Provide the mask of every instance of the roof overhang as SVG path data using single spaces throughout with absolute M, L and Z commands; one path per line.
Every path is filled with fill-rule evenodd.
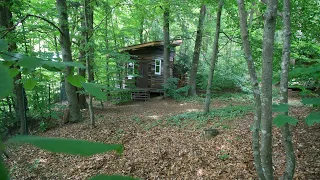
M 151 42 L 135 45 L 129 46 L 122 48 L 119 49 L 119 51 L 127 51 L 132 50 L 132 51 L 147 47 L 151 47 L 162 46 L 164 45 L 164 41 L 153 41 L 155 42 Z M 171 42 L 171 46 L 180 46 L 182 44 L 182 40 L 175 40 Z

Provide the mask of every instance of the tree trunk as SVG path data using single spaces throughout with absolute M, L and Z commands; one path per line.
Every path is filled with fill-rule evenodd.
M 26 116 L 26 106 L 27 99 L 24 93 L 23 92 L 23 86 L 21 82 L 21 72 L 19 72 L 14 78 L 14 87 L 13 92 L 15 96 L 15 100 L 14 107 L 16 114 L 17 119 L 20 121 L 21 127 L 21 134 L 27 134 L 28 132 Z M 12 13 L 9 6 L 11 4 L 10 1 L 6 0 L 0 3 L 0 27 L 2 27 L 9 28 L 13 26 L 12 17 Z M 16 43 L 9 43 L 8 51 L 16 51 L 17 47 Z
M 264 171 L 265 178 L 268 180 L 272 180 L 274 179 L 272 163 L 272 119 L 273 121 L 272 114 L 272 86 L 273 64 L 274 40 L 275 30 L 276 24 L 277 10 L 278 0 L 269 0 L 267 4 L 267 10 L 266 8 L 264 27 L 263 39 L 262 76 L 262 87 L 261 93 L 262 99 L 261 130 L 261 155 L 262 167 Z
M 168 79 L 170 76 L 170 44 L 169 27 L 169 16 L 170 12 L 169 8 L 169 4 L 166 4 L 164 8 L 163 20 L 164 20 L 163 28 L 164 38 L 164 49 L 163 66 L 163 70 L 164 84 L 166 84 Z
M 106 52 L 107 50 L 106 59 L 106 78 L 107 84 L 106 82 L 107 90 L 108 91 L 109 91 L 110 85 L 111 85 L 109 71 L 109 40 L 108 31 L 109 21 L 109 17 L 106 17 L 105 20 L 105 36 L 106 42 L 105 40 L 106 46 Z M 104 13 L 108 14 L 110 10 L 110 7 L 108 3 L 106 3 L 105 8 L 106 12 Z
M 252 139 L 252 144 L 254 159 L 254 164 L 258 174 L 259 179 L 263 180 L 265 179 L 261 163 L 260 146 L 260 138 L 259 136 L 261 120 L 261 101 L 259 85 L 255 69 L 255 67 L 251 50 L 251 45 L 250 45 L 248 28 L 247 23 L 247 19 L 243 0 L 238 0 L 238 9 L 240 21 L 240 27 L 243 46 L 245 56 L 247 63 L 247 65 L 250 76 L 252 88 L 255 102 L 255 110 L 254 121 Z
M 79 61 L 84 65 L 86 65 L 86 58 L 85 43 L 86 31 L 85 33 L 86 26 L 84 14 L 82 15 L 81 16 L 81 28 L 80 32 L 81 34 L 79 46 Z M 86 100 L 86 95 L 82 93 L 78 93 L 78 97 L 80 109 L 84 109 L 88 108 L 88 104 Z M 78 75 L 83 76 L 81 77 L 86 77 L 86 70 L 84 69 L 79 68 L 78 71 Z M 79 91 L 81 91 L 84 89 L 82 88 L 78 88 Z
M 144 43 L 143 37 L 144 25 L 144 19 L 145 18 L 141 19 L 139 33 L 139 40 L 140 44 Z
M 218 48 L 219 43 L 220 25 L 223 4 L 224 4 L 223 0 L 219 0 L 218 10 L 217 13 L 216 28 L 215 37 L 213 47 L 213 53 L 211 61 L 210 69 L 209 71 L 207 87 L 206 92 L 206 97 L 204 107 L 204 114 L 207 114 L 209 111 L 209 109 L 211 101 L 212 80 L 213 80 L 214 71 L 217 60 Z
M 72 62 L 71 46 L 69 30 L 68 23 L 68 16 L 67 9 L 66 0 L 56 0 L 56 5 L 58 12 L 59 27 L 63 34 L 60 34 L 60 43 L 62 51 L 62 56 L 63 62 Z M 69 75 L 73 75 L 73 67 L 67 67 L 64 73 L 66 92 L 68 100 L 69 105 L 70 117 L 69 121 L 72 122 L 77 122 L 81 120 L 80 108 L 78 102 L 77 94 L 76 91 L 76 87 L 72 85 L 66 80 Z
M 193 57 L 191 69 L 190 74 L 189 83 L 190 87 L 189 92 L 189 96 L 195 96 L 196 94 L 196 77 L 198 68 L 199 58 L 201 50 L 202 41 L 203 27 L 206 12 L 206 8 L 205 4 L 202 4 L 200 12 L 198 28 L 197 27 L 197 32 L 195 44 Z
M 291 34 L 290 21 L 290 0 L 284 0 L 283 3 L 284 4 L 283 11 L 283 47 L 282 56 L 281 73 L 280 90 L 281 96 L 281 100 L 280 102 L 284 104 L 288 104 L 288 83 L 290 55 L 290 48 L 291 44 L 290 39 Z M 293 177 L 295 169 L 295 156 L 293 147 L 292 138 L 289 127 L 289 124 L 285 124 L 282 128 L 283 143 L 285 148 L 286 156 L 286 168 L 282 178 L 284 180 L 289 180 L 293 179 Z M 284 114 L 288 115 L 288 111 Z
M 94 60 L 94 52 L 93 43 L 94 45 L 92 38 L 90 39 L 92 36 L 93 30 L 93 4 L 91 0 L 85 0 L 84 9 L 86 30 L 85 43 L 87 51 L 86 52 L 86 64 L 87 68 L 88 80 L 89 83 L 94 81 L 93 73 L 92 69 Z M 95 126 L 95 120 L 93 107 L 92 96 L 93 95 L 89 94 L 89 113 L 91 125 L 92 128 L 96 127 Z

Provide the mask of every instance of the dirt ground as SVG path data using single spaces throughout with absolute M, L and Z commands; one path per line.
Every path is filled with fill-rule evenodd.
M 157 124 L 158 120 L 180 113 L 191 111 L 202 111 L 202 102 L 180 102 L 156 98 L 146 102 L 134 102 L 123 105 L 106 104 L 103 109 L 97 105 L 96 112 L 97 128 L 91 129 L 87 120 L 80 123 L 66 125 L 37 135 L 46 136 L 82 139 L 107 143 L 121 143 L 126 147 L 122 156 L 112 152 L 95 155 L 91 157 L 84 157 L 51 153 L 28 145 L 23 145 L 7 149 L 13 157 L 6 162 L 10 169 L 12 179 L 38 180 L 43 179 L 61 180 L 70 179 L 74 180 L 85 179 L 98 174 L 116 174 L 127 175 L 142 179 L 257 179 L 253 163 L 250 127 L 254 114 L 250 112 L 244 116 L 235 117 L 232 121 L 227 121 L 227 128 L 219 127 L 220 134 L 210 140 L 202 137 L 203 129 L 210 127 L 216 123 L 214 120 L 199 128 L 191 126 L 184 128 L 173 126 L 162 126 Z M 290 109 L 290 114 L 300 120 L 299 124 L 293 128 L 293 137 L 297 162 L 296 168 L 295 179 L 320 179 L 320 125 L 308 127 L 301 120 L 310 112 L 310 108 L 297 105 Z M 274 128 L 274 134 L 273 147 L 274 151 L 273 158 L 276 178 L 279 178 L 284 169 L 285 159 L 279 129 Z M 236 101 L 230 100 L 214 100 L 212 108 L 249 103 Z M 88 112 L 84 111 L 84 117 L 88 120 Z M 298 100 L 293 98 L 292 101 Z

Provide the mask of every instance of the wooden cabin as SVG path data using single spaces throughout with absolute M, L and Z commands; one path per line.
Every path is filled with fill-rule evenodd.
M 122 48 L 120 51 L 129 53 L 134 63 L 128 63 L 127 66 L 128 72 L 135 72 L 136 76 L 134 76 L 129 73 L 127 75 L 124 82 L 124 88 L 133 88 L 149 92 L 160 92 L 162 89 L 164 80 L 163 75 L 163 65 L 164 41 L 153 41 L 155 42 L 150 42 L 142 44 L 134 45 Z M 170 62 L 170 74 L 173 75 L 174 67 L 175 51 L 175 47 L 182 44 L 182 40 L 176 40 L 171 43 Z

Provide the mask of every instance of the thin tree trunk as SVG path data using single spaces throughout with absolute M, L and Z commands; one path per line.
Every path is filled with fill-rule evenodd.
M 238 10 L 240 21 L 240 27 L 243 46 L 244 51 L 248 69 L 250 76 L 253 93 L 255 102 L 255 110 L 254 121 L 252 137 L 252 144 L 254 159 L 254 164 L 258 174 L 259 179 L 263 180 L 265 179 L 261 163 L 260 146 L 260 138 L 259 136 L 261 120 L 261 101 L 259 85 L 255 69 L 255 67 L 251 50 L 251 47 L 249 39 L 249 34 L 247 26 L 247 21 L 245 9 L 244 4 L 244 0 L 238 0 Z
M 106 50 L 108 53 L 106 55 L 106 81 L 107 81 L 106 85 L 108 89 L 107 89 L 109 92 L 109 88 L 111 84 L 110 80 L 109 67 L 109 41 L 108 37 L 109 39 L 108 32 L 109 20 L 108 18 L 110 17 L 106 17 L 105 22 L 105 34 L 106 42 L 105 40 L 106 46 Z M 108 4 L 106 2 L 106 8 L 105 6 L 106 14 L 108 14 L 110 10 L 109 10 L 110 8 Z
M 144 41 L 143 38 L 144 24 L 144 18 L 143 18 L 140 23 L 139 36 L 139 41 L 141 45 Z
M 262 76 L 262 89 L 261 93 L 262 99 L 261 129 L 261 155 L 262 167 L 264 171 L 265 178 L 268 180 L 273 180 L 274 178 L 273 172 L 272 153 L 272 119 L 273 121 L 272 114 L 272 86 L 273 64 L 274 41 L 276 22 L 278 0 L 269 0 L 267 4 L 267 10 L 266 8 L 264 27 L 263 39 Z
M 206 8 L 205 4 L 202 4 L 201 7 L 199 19 L 199 23 L 198 25 L 196 39 L 195 44 L 193 57 L 192 64 L 189 81 L 190 88 L 189 91 L 189 96 L 195 96 L 196 94 L 196 78 L 198 67 L 199 60 L 201 49 L 202 42 L 203 26 L 206 13 Z
M 28 132 L 26 116 L 26 109 L 25 105 L 26 105 L 25 101 L 27 100 L 23 92 L 23 87 L 21 81 L 21 72 L 19 72 L 14 78 L 14 87 L 13 92 L 15 96 L 15 100 L 14 107 L 16 114 L 17 119 L 20 121 L 21 127 L 21 134 L 27 134 Z M 9 6 L 11 4 L 10 1 L 6 0 L 1 3 L 0 4 L 0 27 L 4 27 L 9 28 L 13 26 L 12 17 L 12 13 Z M 16 43 L 10 43 L 9 46 L 8 51 L 16 51 L 17 47 Z
M 164 40 L 164 49 L 163 66 L 163 70 L 164 84 L 166 84 L 168 79 L 170 76 L 170 44 L 169 27 L 169 15 L 170 17 L 169 3 L 165 5 L 164 9 L 163 18 L 164 22 L 163 26 Z
M 288 83 L 290 55 L 290 48 L 291 44 L 290 39 L 291 34 L 290 19 L 290 0 L 284 0 L 283 3 L 284 4 L 283 11 L 283 50 L 282 54 L 281 75 L 280 88 L 281 96 L 281 100 L 280 102 L 284 104 L 288 104 Z M 295 169 L 295 156 L 293 147 L 292 138 L 289 127 L 289 124 L 285 124 L 282 128 L 283 143 L 285 148 L 286 156 L 286 168 L 282 178 L 284 180 L 289 180 L 293 179 L 293 177 Z M 288 111 L 284 114 L 288 115 Z
M 93 82 L 94 80 L 93 73 L 92 69 L 94 60 L 94 53 L 93 42 L 92 38 L 90 41 L 89 37 L 92 37 L 93 27 L 93 4 L 91 0 L 85 0 L 84 8 L 85 12 L 85 16 L 86 34 L 85 41 L 86 49 L 88 49 L 86 52 L 86 62 L 88 78 L 88 82 Z M 91 125 L 92 128 L 96 127 L 95 126 L 95 120 L 93 107 L 92 96 L 93 95 L 89 94 L 89 113 Z
M 213 80 L 214 73 L 215 67 L 217 60 L 218 50 L 219 40 L 220 28 L 221 20 L 222 8 L 224 3 L 223 0 L 219 0 L 218 10 L 217 13 L 216 28 L 215 37 L 213 47 L 213 53 L 211 61 L 210 69 L 209 71 L 207 87 L 206 92 L 206 97 L 204 107 L 204 114 L 205 114 L 209 113 L 209 109 L 211 101 L 212 79 Z
M 86 50 L 85 43 L 86 31 L 85 33 L 86 26 L 84 14 L 82 14 L 81 17 L 81 33 L 79 49 L 79 61 L 83 64 L 85 65 L 86 63 Z M 83 93 L 78 93 L 78 96 L 80 109 L 84 109 L 88 108 L 88 104 L 86 100 L 86 95 Z M 78 71 L 78 75 L 83 76 L 81 77 L 86 77 L 86 69 L 79 68 Z M 78 88 L 79 91 L 83 90 L 83 88 Z
M 71 46 L 69 30 L 68 24 L 68 16 L 67 9 L 66 0 L 56 0 L 56 5 L 58 12 L 59 27 L 63 34 L 60 34 L 60 43 L 62 51 L 63 61 L 66 62 L 72 62 Z M 72 85 L 66 80 L 69 75 L 73 75 L 73 68 L 71 67 L 67 67 L 65 73 L 64 73 L 66 92 L 68 100 L 69 105 L 70 117 L 70 122 L 77 122 L 81 120 L 81 114 L 76 91 L 76 87 Z

